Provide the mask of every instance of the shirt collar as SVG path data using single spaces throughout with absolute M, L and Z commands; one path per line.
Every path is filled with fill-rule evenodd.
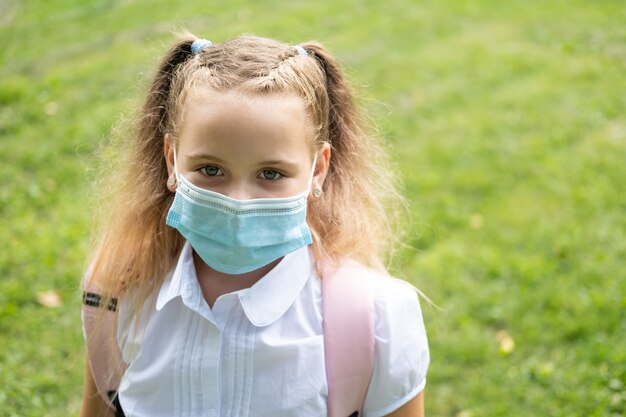
M 270 325 L 281 317 L 291 307 L 302 290 L 313 271 L 313 267 L 309 247 L 303 247 L 287 255 L 267 274 L 251 287 L 239 292 L 240 302 L 247 317 L 254 326 L 261 327 Z
M 254 325 L 260 327 L 270 325 L 281 317 L 294 302 L 302 290 L 313 270 L 311 255 L 308 247 L 304 247 L 287 255 L 267 274 L 251 287 L 237 292 L 240 303 L 247 318 Z M 177 297 L 182 297 L 184 301 L 197 300 L 202 297 L 200 287 L 197 281 L 191 246 L 187 241 L 182 250 L 175 268 L 168 276 L 162 285 L 157 298 L 156 309 L 161 310 L 168 302 Z
M 193 288 L 191 278 L 197 282 L 194 263 L 193 262 L 192 249 L 190 244 L 186 242 L 180 254 L 176 267 L 166 278 L 159 291 L 156 304 L 156 310 L 160 311 L 168 302 L 177 297 L 183 297 L 184 293 L 189 294 Z

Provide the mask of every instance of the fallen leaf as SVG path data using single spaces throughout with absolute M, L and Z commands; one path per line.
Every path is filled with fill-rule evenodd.
M 499 343 L 499 353 L 503 355 L 508 355 L 514 351 L 515 347 L 515 343 L 513 339 L 506 330 L 501 330 L 496 333 L 496 338 Z
M 48 291 L 41 292 L 37 294 L 37 301 L 43 306 L 47 308 L 57 308 L 63 305 L 62 300 L 60 293 L 56 290 L 50 290 Z

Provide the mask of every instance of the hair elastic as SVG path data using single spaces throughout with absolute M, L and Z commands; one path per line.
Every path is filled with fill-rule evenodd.
M 197 39 L 192 43 L 191 48 L 191 52 L 194 54 L 198 54 L 204 49 L 214 44 L 210 41 L 205 39 Z
M 309 56 L 308 55 L 308 52 L 302 46 L 298 45 L 294 47 L 300 56 L 305 57 Z

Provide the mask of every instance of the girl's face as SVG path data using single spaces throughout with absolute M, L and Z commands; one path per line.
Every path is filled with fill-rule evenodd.
M 311 189 L 321 188 L 328 169 L 330 146 L 325 144 L 314 151 L 312 145 L 313 128 L 307 116 L 303 101 L 298 95 L 285 93 L 262 95 L 252 95 L 235 92 L 211 93 L 190 98 L 185 105 L 182 124 L 177 138 L 176 165 L 178 172 L 195 185 L 240 200 L 274 197 L 290 197 L 306 191 L 313 167 L 314 152 L 318 155 Z M 170 176 L 174 175 L 174 154 L 170 134 L 165 137 L 165 154 Z M 174 192 L 176 184 L 169 188 Z

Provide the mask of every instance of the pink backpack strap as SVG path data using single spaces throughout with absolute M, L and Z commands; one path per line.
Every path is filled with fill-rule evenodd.
M 374 338 L 373 299 L 370 287 L 370 271 L 354 261 L 345 261 L 336 269 L 328 267 L 324 268 L 321 279 L 325 359 L 328 387 L 328 417 L 362 417 L 362 409 L 374 366 Z
M 87 282 L 84 289 L 83 296 L 82 316 L 88 361 L 98 392 L 107 405 L 113 409 L 118 410 L 119 402 L 117 398 L 117 391 L 126 366 L 123 361 L 121 352 L 117 344 L 116 335 L 117 317 L 115 313 L 117 309 L 117 299 L 113 298 L 105 305 L 95 286 Z

